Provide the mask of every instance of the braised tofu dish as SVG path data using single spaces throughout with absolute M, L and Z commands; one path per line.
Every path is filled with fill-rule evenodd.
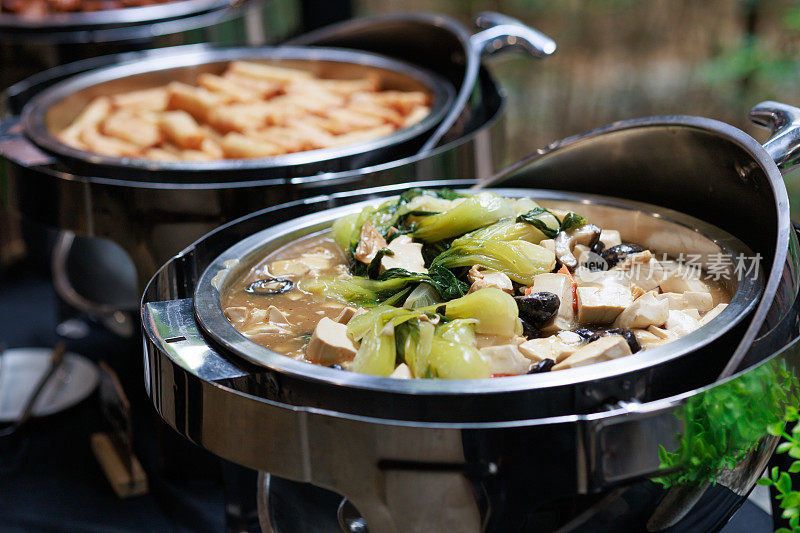
M 330 230 L 310 235 L 271 252 L 224 286 L 221 299 L 222 309 L 235 328 L 251 340 L 274 351 L 296 359 L 348 371 L 400 378 L 487 378 L 562 370 L 612 360 L 664 345 L 697 330 L 719 315 L 731 299 L 725 288 L 702 269 L 622 238 L 619 228 L 601 227 L 577 213 L 546 209 L 529 198 L 505 198 L 487 191 L 464 195 L 447 189 L 433 190 L 411 189 L 399 197 L 336 220 Z

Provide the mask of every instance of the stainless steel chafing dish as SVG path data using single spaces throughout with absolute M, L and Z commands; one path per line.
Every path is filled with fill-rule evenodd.
M 277 26 L 275 13 L 286 9 L 286 0 L 246 0 L 234 8 L 228 0 L 181 0 L 158 5 L 91 12 L 56 13 L 41 17 L 24 17 L 9 13 L 0 13 L 0 54 L 7 68 L 0 75 L 0 87 L 4 88 L 45 69 L 88 58 L 150 48 L 205 42 L 262 45 L 282 37 L 295 28 Z M 15 94 L 20 88 L 10 91 Z
M 187 50 L 122 64 L 76 76 L 45 89 L 26 104 L 20 118 L 25 135 L 37 146 L 59 158 L 65 166 L 87 175 L 164 182 L 172 181 L 196 183 L 237 181 L 255 178 L 260 180 L 287 179 L 363 167 L 412 155 L 423 144 L 430 130 L 436 127 L 452 106 L 453 89 L 447 81 L 437 75 L 402 62 L 360 51 L 307 47 L 249 48 Z M 377 73 L 385 89 L 427 92 L 432 100 L 430 113 L 418 123 L 382 138 L 342 147 L 300 152 L 261 159 L 223 160 L 208 162 L 166 162 L 105 156 L 76 149 L 61 142 L 55 134 L 67 126 L 94 97 L 162 86 L 172 81 L 192 83 L 200 73 L 221 73 L 230 61 L 243 60 L 309 71 L 321 77 L 335 79 L 350 79 Z
M 657 117 L 622 122 L 550 145 L 482 185 L 567 191 L 531 193 L 552 200 L 578 199 L 598 217 L 648 200 L 720 227 L 761 257 L 764 291 L 739 309 L 740 326 L 726 320 L 670 349 L 609 363 L 556 375 L 495 379 L 466 390 L 460 383 L 397 384 L 304 372 L 269 357 L 267 368 L 250 363 L 243 355 L 255 355 L 245 338 L 228 337 L 215 321 L 215 296 L 204 292 L 205 273 L 226 250 L 243 252 L 255 249 L 274 225 L 277 239 L 281 223 L 321 210 L 396 193 L 403 185 L 352 193 L 340 193 L 266 209 L 215 230 L 172 259 L 155 275 L 142 300 L 147 390 L 161 416 L 186 438 L 232 461 L 291 480 L 310 483 L 346 497 L 371 531 L 427 531 L 590 530 L 704 531 L 720 529 L 748 494 L 776 446 L 766 427 L 782 418 L 784 402 L 798 390 L 798 243 L 789 221 L 788 201 L 779 170 L 797 160 L 799 109 L 769 102 L 754 108 L 753 119 L 772 128 L 773 137 L 763 146 L 732 126 L 698 117 Z M 692 219 L 647 206 L 643 224 L 660 213 L 678 226 L 663 222 L 676 237 L 685 232 L 689 244 L 715 243 L 712 249 L 734 250 L 741 246 Z M 693 463 L 696 441 L 718 452 L 709 472 Z M 421 394 L 406 403 L 402 398 L 403 387 Z M 621 202 L 583 195 L 590 192 L 626 199 Z M 274 515 L 264 510 L 264 527 L 272 527 Z M 747 406 L 763 407 L 758 418 L 751 418 Z M 700 435 L 693 428 L 708 425 L 710 432 Z M 327 516 L 336 524 L 336 505 Z

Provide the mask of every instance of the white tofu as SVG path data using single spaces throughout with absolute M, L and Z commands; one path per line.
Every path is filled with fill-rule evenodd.
M 655 291 L 651 291 L 646 293 L 638 298 L 618 316 L 613 326 L 630 329 L 645 329 L 652 325 L 661 326 L 667 321 L 669 309 L 668 301 Z
M 579 336 L 575 334 L 578 338 L 578 342 L 567 343 L 557 335 L 547 337 L 528 340 L 519 345 L 520 352 L 526 357 L 535 362 L 541 361 L 545 359 L 551 359 L 557 363 L 563 360 L 577 351 L 581 345 Z
M 270 264 L 269 269 L 270 273 L 274 276 L 278 276 L 291 275 L 300 276 L 308 273 L 311 269 L 309 265 L 297 258 L 298 259 L 281 260 L 275 261 Z
M 656 288 L 666 278 L 667 274 L 661 263 L 655 259 L 649 249 L 645 251 L 629 255 L 611 270 L 623 271 L 626 276 L 633 284 L 637 285 L 646 291 L 650 291 Z
M 500 336 L 484 334 L 475 334 L 476 341 L 476 345 L 478 349 L 491 346 L 506 345 L 518 345 L 527 340 L 523 337 L 519 336 Z
M 555 253 L 555 243 L 554 239 L 545 239 L 537 243 L 541 246 Z
M 468 277 L 471 283 L 469 294 L 481 289 L 492 287 L 497 288 L 509 294 L 513 294 L 513 286 L 512 281 L 505 273 L 488 270 L 482 270 L 476 265 L 469 270 Z
M 366 312 L 364 309 L 356 309 L 352 307 L 346 306 L 341 311 L 335 319 L 336 322 L 342 324 L 348 324 L 351 319 L 358 314 Z
M 560 304 L 558 312 L 555 317 L 542 327 L 542 334 L 548 335 L 561 330 L 571 330 L 574 324 L 574 318 L 572 285 L 568 277 L 564 274 L 550 273 L 535 275 L 532 287 L 532 292 L 550 292 L 557 295 L 560 300 Z
M 531 361 L 522 354 L 519 348 L 516 344 L 505 344 L 507 345 L 489 346 L 480 349 L 481 355 L 488 361 L 490 374 L 526 374 L 530 368 Z
M 600 286 L 578 286 L 577 291 L 578 312 L 577 319 L 580 324 L 610 324 L 628 307 L 634 303 L 629 284 L 624 284 L 617 281 L 610 281 L 615 278 L 607 278 L 610 280 Z
M 644 350 L 660 346 L 666 342 L 664 338 L 648 330 L 640 329 L 634 329 L 633 332 L 640 346 Z M 651 326 L 651 328 L 655 328 L 655 326 Z
M 704 292 L 711 293 L 711 287 L 701 279 L 703 273 L 698 269 L 679 264 L 675 269 L 671 270 L 663 280 L 659 283 L 662 292 L 684 293 L 689 292 Z
M 267 318 L 268 322 L 275 324 L 289 325 L 290 323 L 288 318 L 280 309 L 272 305 L 267 308 Z
M 713 306 L 713 298 L 711 294 L 707 292 L 697 292 L 675 293 L 669 292 L 662 295 L 668 300 L 670 310 L 676 310 L 695 309 L 702 313 L 710 311 Z
M 720 303 L 702 317 L 700 321 L 700 325 L 701 327 L 705 325 L 715 318 L 726 308 L 728 304 L 724 303 Z
M 624 337 L 617 335 L 609 335 L 592 342 L 584 346 L 562 361 L 554 366 L 552 370 L 558 370 L 577 367 L 610 360 L 629 355 L 632 353 L 628 344 Z
M 309 361 L 326 365 L 352 360 L 356 355 L 357 347 L 347 335 L 347 326 L 334 321 L 324 316 L 317 325 L 313 333 L 306 351 L 306 356 Z
M 422 254 L 422 244 L 413 242 L 412 238 L 407 235 L 401 235 L 388 244 L 388 248 L 395 254 L 391 256 L 386 255 L 381 258 L 381 271 L 388 270 L 392 268 L 401 268 L 413 273 L 426 273 L 428 272 L 424 265 L 424 260 Z
M 248 308 L 244 307 L 236 306 L 231 307 L 227 307 L 224 312 L 227 317 L 232 323 L 237 324 L 242 324 L 248 320 L 250 314 Z
M 569 331 L 562 331 L 555 335 L 565 344 L 572 345 L 579 345 L 583 343 L 583 338 L 575 332 Z
M 677 334 L 666 329 L 659 327 L 650 325 L 647 329 L 648 332 L 661 339 L 666 342 L 668 342 L 677 338 Z
M 411 373 L 410 369 L 405 363 L 401 363 L 401 364 L 397 366 L 390 376 L 391 377 L 401 379 L 410 379 L 413 377 Z
M 686 311 L 676 310 L 670 310 L 664 328 L 679 337 L 686 335 L 697 329 L 699 326 L 699 316 L 696 310 L 693 310 L 695 316 Z
M 297 258 L 285 260 L 280 260 L 272 262 L 269 267 L 269 272 L 274 276 L 292 275 L 297 276 L 305 275 L 310 272 L 315 273 L 330 268 L 333 257 L 329 252 L 315 252 L 313 253 L 306 253 Z
M 590 261 L 591 257 L 591 251 L 589 247 L 581 244 L 574 245 L 572 252 L 574 257 L 577 259 L 578 265 L 582 265 Z
M 605 249 L 622 244 L 621 236 L 618 230 L 614 230 L 602 229 L 599 241 L 604 244 Z

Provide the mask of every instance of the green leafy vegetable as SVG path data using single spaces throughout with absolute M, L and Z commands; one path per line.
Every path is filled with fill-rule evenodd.
M 533 226 L 549 238 L 554 238 L 561 228 L 561 224 L 559 220 L 553 213 L 546 209 L 540 207 L 536 207 L 530 211 L 517 217 L 517 222 L 521 222 L 529 224 Z
M 561 230 L 564 231 L 568 230 L 572 228 L 581 226 L 587 223 L 587 220 L 583 217 L 573 212 L 569 212 L 563 219 L 561 223 Z
M 413 234 L 414 238 L 427 242 L 434 242 L 462 235 L 467 232 L 493 223 L 501 219 L 514 216 L 514 210 L 507 201 L 494 193 L 482 192 L 460 200 L 454 203 L 453 207 L 442 213 L 425 217 L 417 222 L 417 228 Z
M 431 283 L 423 282 L 418 284 L 408 296 L 404 304 L 404 307 L 411 308 L 419 308 L 433 306 L 440 303 L 443 301 L 438 292 Z
M 413 188 L 401 194 L 399 200 L 400 204 L 404 204 L 420 196 L 428 196 L 448 200 L 453 200 L 467 196 L 447 188 L 437 189 L 429 189 Z
M 492 270 L 506 273 L 512 280 L 525 285 L 532 285 L 535 275 L 552 271 L 555 264 L 555 254 L 551 251 L 538 245 L 523 240 L 505 241 L 461 238 L 454 241 L 451 247 L 433 260 L 431 268 L 439 266 L 450 268 L 479 266 Z
M 455 240 L 456 243 L 463 239 L 478 239 L 485 240 L 489 239 L 505 241 L 518 240 L 523 240 L 537 244 L 549 236 L 533 225 L 522 222 L 517 222 L 513 219 L 505 219 L 480 229 L 471 232 Z
M 475 329 L 477 333 L 509 337 L 515 335 L 518 329 L 518 307 L 512 296 L 496 288 L 485 288 L 451 301 L 445 304 L 444 315 L 450 319 L 476 319 Z
M 573 212 L 569 212 L 564 216 L 563 220 L 559 220 L 551 211 L 540 207 L 537 207 L 525 213 L 517 216 L 517 222 L 523 222 L 531 225 L 535 227 L 550 238 L 554 238 L 559 231 L 564 231 L 587 224 L 587 220 L 583 217 Z
M 443 300 L 450 300 L 464 296 L 469 291 L 469 285 L 459 280 L 449 269 L 439 265 L 432 265 L 428 272 L 430 282 L 436 289 Z
M 394 252 L 388 248 L 382 248 L 376 252 L 375 256 L 372 260 L 367 267 L 366 272 L 366 276 L 372 279 L 376 279 L 379 274 L 381 261 L 384 256 L 394 256 Z

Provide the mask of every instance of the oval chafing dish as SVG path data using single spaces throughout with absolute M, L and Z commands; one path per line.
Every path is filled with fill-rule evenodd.
M 568 398 L 544 398 L 548 406 L 517 405 L 517 390 L 508 394 L 499 409 L 546 409 L 558 401 L 573 402 L 570 414 L 498 421 L 424 421 L 425 413 L 408 413 L 404 419 L 372 417 L 307 405 L 301 401 L 320 381 L 309 379 L 286 380 L 287 373 L 263 371 L 210 338 L 195 318 L 195 292 L 204 270 L 229 247 L 267 228 L 320 210 L 398 193 L 408 185 L 329 195 L 264 210 L 213 231 L 167 263 L 150 283 L 142 302 L 147 390 L 161 416 L 181 434 L 214 453 L 256 469 L 328 489 L 347 497 L 373 531 L 436 531 L 453 527 L 466 531 L 506 531 L 533 523 L 538 530 L 649 531 L 707 531 L 721 528 L 751 490 L 776 446 L 776 439 L 767 434 L 767 426 L 781 420 L 785 400 L 797 394 L 800 353 L 798 346 L 798 243 L 789 221 L 788 201 L 779 170 L 797 159 L 799 110 L 771 102 L 754 108 L 753 118 L 772 128 L 773 136 L 763 147 L 743 132 L 723 123 L 696 117 L 657 117 L 622 122 L 556 143 L 501 174 L 502 185 L 609 194 L 637 201 L 651 200 L 712 223 L 738 237 L 763 260 L 764 290 L 740 331 L 726 346 L 713 342 L 712 366 L 685 354 L 672 361 L 692 362 L 676 369 L 669 396 L 645 401 L 654 391 L 639 391 L 633 381 L 615 383 L 613 378 L 585 381 Z M 697 470 L 697 442 L 717 454 L 711 471 Z M 717 381 L 718 370 L 733 355 L 733 376 Z M 368 390 L 361 401 L 392 409 Z M 748 409 L 753 404 L 764 408 L 756 420 Z M 700 435 L 693 429 L 699 423 L 710 431 Z M 441 507 L 441 494 L 447 494 L 448 508 Z M 728 421 L 745 421 L 746 430 Z M 458 403 L 454 410 L 476 406 Z

